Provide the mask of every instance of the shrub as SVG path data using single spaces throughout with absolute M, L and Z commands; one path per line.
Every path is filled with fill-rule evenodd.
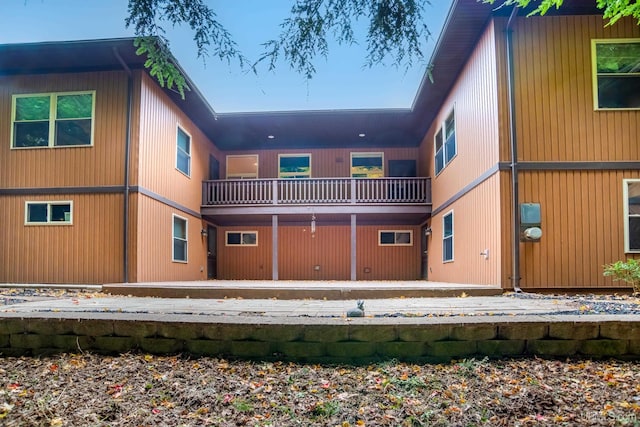
M 627 261 L 618 261 L 610 264 L 604 265 L 604 276 L 612 276 L 614 281 L 621 280 L 631 285 L 633 289 L 633 294 L 640 294 L 640 261 L 633 259 L 627 259 Z

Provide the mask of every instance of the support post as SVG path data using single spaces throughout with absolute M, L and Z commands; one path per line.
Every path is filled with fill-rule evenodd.
M 357 281 L 357 243 L 356 214 L 351 214 L 351 274 L 351 281 Z
M 272 280 L 277 281 L 278 279 L 278 215 L 272 215 Z

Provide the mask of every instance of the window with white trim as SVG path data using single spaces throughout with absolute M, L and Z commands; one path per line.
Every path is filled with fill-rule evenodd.
M 625 253 L 640 253 L 640 179 L 627 179 L 623 181 L 624 219 L 625 243 Z
M 258 179 L 258 154 L 254 155 L 228 155 L 226 158 L 226 173 L 227 179 Z
M 457 152 L 455 125 L 455 115 L 453 109 L 436 134 L 434 143 L 435 163 L 435 172 L 437 176 L 452 160 L 455 156 Z
M 172 217 L 172 245 L 172 260 L 175 262 L 180 262 L 187 263 L 188 247 L 188 226 L 187 219 L 174 214 Z
M 25 225 L 42 225 L 46 224 L 57 225 L 69 225 L 73 223 L 73 205 L 72 201 L 27 201 L 25 204 Z
M 66 147 L 93 146 L 93 126 L 95 110 L 95 91 L 88 92 L 81 92 L 13 95 L 12 100 L 12 125 L 11 148 L 19 148 Z
M 176 169 L 177 169 L 184 174 L 189 177 L 190 176 L 191 156 L 191 136 L 178 126 L 177 131 L 177 142 Z
M 227 231 L 225 236 L 226 240 L 226 246 L 258 246 L 258 235 L 257 231 Z
M 454 220 L 453 211 L 451 211 L 443 216 L 443 262 L 450 262 L 454 260 Z
M 279 154 L 278 160 L 279 162 L 279 178 L 311 178 L 311 154 Z
M 592 40 L 593 87 L 594 105 L 596 110 L 619 109 L 640 109 L 640 39 L 607 39 L 603 40 Z
M 377 178 L 384 177 L 384 153 L 380 152 L 351 152 L 351 177 Z
M 413 246 L 413 240 L 412 236 L 413 234 L 411 230 L 379 230 L 379 246 Z

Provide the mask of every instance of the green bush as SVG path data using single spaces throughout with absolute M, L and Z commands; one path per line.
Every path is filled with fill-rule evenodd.
M 633 294 L 640 294 L 640 261 L 633 259 L 627 259 L 627 261 L 618 261 L 610 264 L 604 265 L 604 276 L 612 276 L 614 281 L 621 280 L 631 285 L 633 289 Z

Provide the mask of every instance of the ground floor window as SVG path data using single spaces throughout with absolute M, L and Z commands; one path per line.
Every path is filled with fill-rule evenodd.
M 173 241 L 172 260 L 175 262 L 187 262 L 187 251 L 188 247 L 187 232 L 187 220 L 174 214 L 173 216 Z
M 412 234 L 413 234 L 411 230 L 379 230 L 379 246 L 413 246 Z
M 625 232 L 625 252 L 630 253 L 640 253 L 640 179 L 630 180 L 624 180 L 623 188 L 624 198 Z
M 258 246 L 258 235 L 257 231 L 226 231 L 226 246 Z
M 52 224 L 56 225 L 72 224 L 72 201 L 66 201 L 44 202 L 42 201 L 27 201 L 25 204 L 25 224 L 30 225 Z
M 453 211 L 452 211 L 444 215 L 443 220 L 443 262 L 450 262 L 454 260 L 454 224 Z

